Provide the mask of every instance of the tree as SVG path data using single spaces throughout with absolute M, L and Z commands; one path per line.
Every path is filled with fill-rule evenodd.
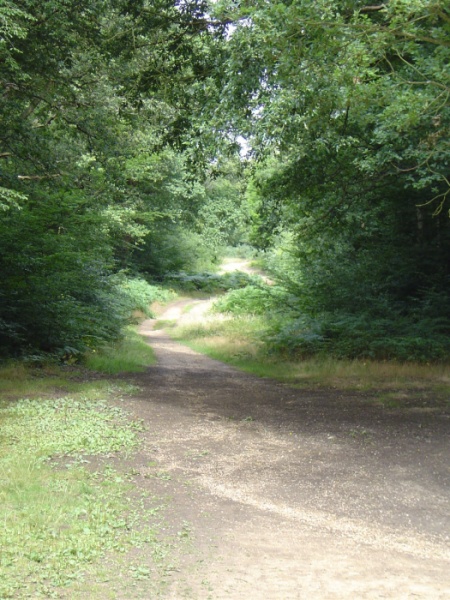
M 299 0 L 271 3 L 256 1 L 239 3 L 223 2 L 217 7 L 219 18 L 233 20 L 234 30 L 230 33 L 227 92 L 222 101 L 223 126 L 244 131 L 253 148 L 256 168 L 253 187 L 259 209 L 258 223 L 260 244 L 268 248 L 282 238 L 292 257 L 288 274 L 280 273 L 297 295 L 297 312 L 320 324 L 318 339 L 340 354 L 406 357 L 443 356 L 449 350 L 445 340 L 449 330 L 449 246 L 450 225 L 445 204 L 450 192 L 448 171 L 450 108 L 449 41 L 450 17 L 445 3 L 416 0 L 368 6 L 362 2 L 322 0 L 312 3 Z M 350 336 L 359 341 L 349 344 Z M 432 337 L 437 341 L 431 350 Z
M 440 207 L 448 191 L 447 173 L 443 164 L 448 155 L 448 97 L 450 86 L 448 64 L 450 46 L 447 40 L 450 24 L 445 3 L 414 0 L 406 3 L 398 0 L 376 6 L 366 6 L 361 2 L 334 2 L 323 0 L 313 3 L 299 1 L 270 3 L 263 2 L 221 3 L 218 9 L 221 18 L 227 17 L 236 23 L 230 41 L 227 83 L 221 109 L 230 124 L 245 130 L 257 156 L 273 150 L 300 158 L 321 145 L 337 149 L 359 144 L 360 139 L 353 140 L 355 125 L 364 131 L 364 146 L 359 152 L 359 162 L 355 165 L 364 175 L 387 171 L 394 176 L 408 173 L 404 181 L 412 187 L 431 190 L 432 183 L 442 192 L 429 199 Z
M 2 125 L 0 135 L 1 180 L 0 185 L 0 265 L 2 269 L 2 288 L 0 294 L 0 353 L 4 355 L 44 351 L 63 354 L 80 352 L 118 334 L 123 320 L 111 275 L 130 264 L 129 258 L 161 219 L 177 219 L 195 195 L 186 177 L 164 173 L 184 161 L 168 149 L 169 145 L 183 147 L 194 124 L 197 106 L 188 100 L 193 85 L 206 78 L 210 59 L 217 44 L 214 32 L 207 28 L 204 2 L 103 0 L 23 0 L 12 2 L 0 0 L 0 118 Z

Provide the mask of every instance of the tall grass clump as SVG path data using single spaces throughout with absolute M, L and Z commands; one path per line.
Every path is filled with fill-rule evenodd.
M 320 329 L 320 322 L 292 318 L 295 306 L 295 298 L 279 286 L 250 286 L 229 292 L 215 301 L 209 315 L 204 316 L 197 322 L 191 322 L 173 327 L 170 331 L 171 335 L 196 350 L 258 376 L 269 377 L 285 382 L 306 387 L 319 387 L 364 390 L 410 390 L 413 394 L 422 390 L 432 394 L 439 403 L 450 390 L 450 365 L 446 363 L 427 364 L 414 361 L 394 361 L 359 358 L 338 357 L 326 352 L 326 347 Z
M 55 388 L 64 388 L 71 385 L 71 381 L 68 377 L 68 373 L 64 372 L 58 364 L 49 361 L 39 363 L 23 361 L 9 361 L 0 366 L 0 398 L 15 398 L 19 396 L 26 396 L 39 394 L 42 395 L 53 393 Z
M 264 319 L 257 315 L 234 316 L 215 313 L 198 321 L 191 320 L 187 323 L 173 326 L 168 330 L 171 337 L 189 346 L 193 349 L 206 354 L 211 357 L 232 364 L 236 364 L 243 358 L 256 358 L 262 350 L 261 333 L 265 326 Z
M 87 354 L 84 359 L 84 363 L 89 369 L 103 373 L 110 374 L 116 374 L 126 372 L 142 372 L 149 366 L 155 363 L 155 356 L 153 350 L 136 331 L 131 325 L 124 330 L 123 338 L 115 342 L 103 346 L 98 349 Z

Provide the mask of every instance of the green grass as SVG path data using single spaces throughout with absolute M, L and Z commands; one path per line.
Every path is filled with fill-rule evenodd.
M 123 339 L 114 344 L 105 346 L 99 350 L 88 354 L 85 358 L 85 364 L 88 368 L 102 373 L 111 374 L 116 374 L 126 372 L 143 372 L 149 365 L 154 364 L 155 360 L 154 353 L 152 349 L 136 331 L 133 327 L 128 327 L 125 331 Z
M 171 544 L 162 540 L 161 500 L 145 496 L 131 483 L 133 476 L 120 467 L 123 458 L 131 457 L 138 446 L 143 423 L 134 421 L 122 408 L 122 400 L 136 389 L 132 385 L 92 377 L 84 368 L 50 365 L 37 368 L 18 363 L 0 367 L 0 496 L 1 516 L 0 539 L 0 599 L 13 598 L 105 597 L 105 559 L 108 565 L 108 580 L 120 579 L 118 585 L 131 585 L 137 575 L 144 576 L 132 559 L 128 559 L 128 550 L 144 552 L 151 579 L 148 583 L 157 591 L 160 587 L 161 564 L 170 561 Z
M 56 589 L 82 577 L 88 566 L 108 550 L 125 548 L 131 544 L 130 523 L 133 519 L 126 496 L 127 486 L 112 471 L 94 474 L 82 466 L 89 456 L 131 451 L 137 446 L 136 427 L 121 409 L 109 404 L 103 385 L 98 390 L 95 382 L 90 382 L 89 389 L 70 397 L 38 398 L 25 398 L 2 403 L 0 410 L 0 501 L 2 508 L 2 526 L 0 530 L 0 598 L 25 597 L 55 597 Z M 109 396 L 119 394 L 120 388 L 109 389 Z M 59 464 L 58 470 L 51 464 Z
M 60 455 L 70 455 L 79 456 L 85 454 L 93 455 L 134 448 L 137 443 L 133 423 L 124 421 L 124 414 L 120 407 L 111 406 L 106 399 L 98 399 L 94 384 L 91 384 L 93 394 L 75 394 L 69 397 L 22 399 L 8 405 L 2 410 L 3 414 L 1 435 L 6 455 L 8 446 L 14 446 L 14 452 L 23 455 L 28 454 L 38 460 Z M 25 436 L 21 435 L 24 431 L 28 432 Z
M 32 368 L 22 363 L 16 363 L 12 362 L 0 368 L 0 397 L 9 397 L 26 396 L 29 394 L 39 394 L 44 395 L 59 388 L 66 388 L 71 385 L 70 374 L 66 373 L 58 366 L 50 363 L 41 367 Z
M 0 597 L 56 597 L 56 590 L 83 578 L 94 560 L 98 560 L 108 551 L 122 551 L 134 544 L 131 532 L 138 515 L 130 513 L 124 484 L 117 481 L 118 477 L 95 477 L 82 467 L 58 472 L 28 456 L 16 457 L 0 467 L 1 484 L 0 493 L 2 508 L 2 531 L 0 535 L 1 558 L 0 563 L 1 578 L 0 585 Z

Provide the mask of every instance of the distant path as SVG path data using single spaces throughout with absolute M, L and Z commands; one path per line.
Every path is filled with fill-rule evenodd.
M 141 332 L 156 351 L 157 364 L 135 378 L 143 391 L 129 403 L 130 409 L 147 424 L 144 448 L 136 460 L 137 485 L 168 498 L 167 528 L 177 532 L 184 522 L 190 533 L 192 545 L 173 575 L 163 598 L 221 599 L 240 600 L 414 599 L 444 600 L 450 598 L 450 528 L 449 415 L 439 411 L 391 411 L 371 404 L 362 395 L 336 391 L 303 391 L 278 383 L 247 375 L 175 343 L 150 320 L 142 323 Z M 193 318 L 185 309 L 193 301 L 178 301 L 168 307 L 162 319 Z M 206 306 L 197 300 L 193 311 L 200 315 Z M 132 598 L 147 598 L 144 588 Z
M 252 261 L 248 259 L 230 258 L 225 258 L 221 268 L 218 272 L 222 274 L 237 271 L 241 271 L 251 275 L 259 275 L 264 281 L 270 285 L 274 282 L 269 278 L 260 270 L 251 266 Z

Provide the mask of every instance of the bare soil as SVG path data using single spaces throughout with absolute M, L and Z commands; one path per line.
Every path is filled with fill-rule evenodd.
M 142 391 L 126 402 L 129 410 L 146 423 L 143 448 L 133 460 L 135 486 L 167 500 L 166 527 L 168 534 L 176 533 L 187 538 L 175 569 L 165 577 L 165 586 L 156 590 L 144 581 L 111 597 L 119 598 L 222 599 L 238 600 L 351 599 L 450 599 L 449 415 L 442 407 L 435 410 L 388 410 L 362 394 L 333 391 L 302 391 L 274 381 L 253 377 L 199 354 L 171 340 L 163 330 L 155 330 L 153 320 L 143 322 L 141 332 L 156 351 L 158 363 L 133 378 Z M 182 318 L 187 303 L 180 301 L 168 307 L 162 319 Z M 208 304 L 198 300 L 194 311 L 204 312 Z

